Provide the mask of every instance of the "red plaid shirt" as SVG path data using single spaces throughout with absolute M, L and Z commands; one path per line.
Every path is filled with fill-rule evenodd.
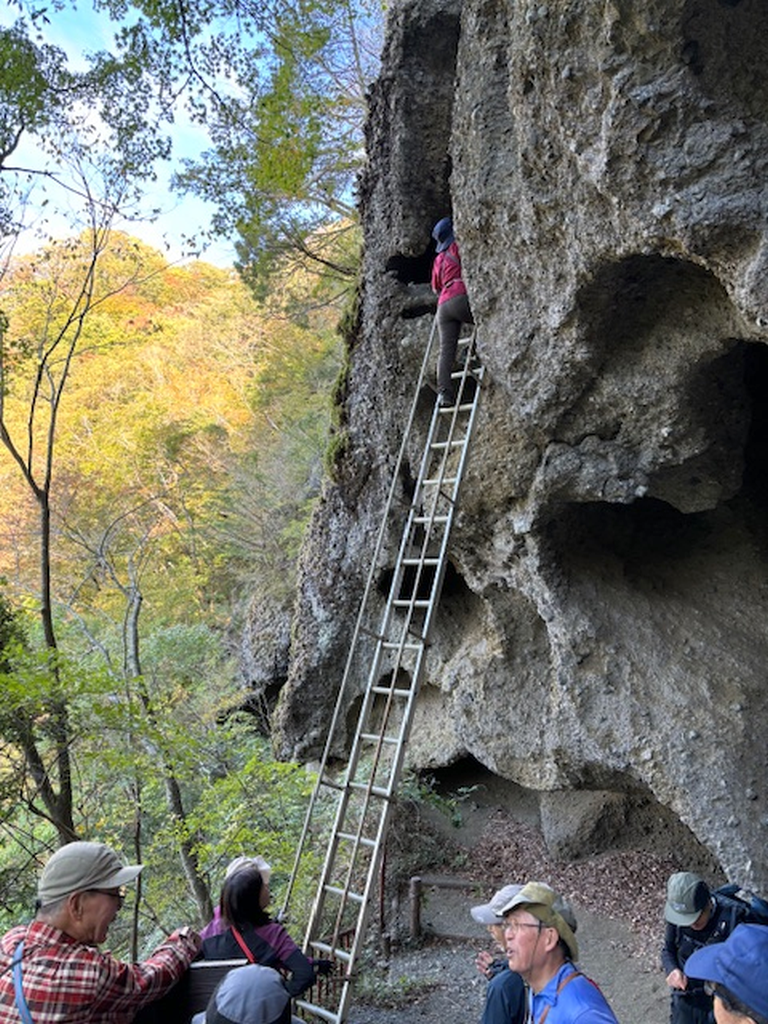
M 34 1024 L 127 1024 L 142 1006 L 160 997 L 180 978 L 199 949 L 199 937 L 195 934 L 174 932 L 144 962 L 131 964 L 118 961 L 112 955 L 77 941 L 60 930 L 40 921 L 34 921 L 31 925 L 15 927 L 0 939 L 0 1024 L 19 1024 L 21 1017 L 16 1007 L 11 960 L 19 941 L 24 941 L 22 968 L 23 991 Z

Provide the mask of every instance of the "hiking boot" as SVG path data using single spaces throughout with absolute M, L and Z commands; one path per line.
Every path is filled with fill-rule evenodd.
M 455 395 L 451 389 L 441 389 L 438 393 L 438 404 L 442 407 L 450 407 L 455 405 Z

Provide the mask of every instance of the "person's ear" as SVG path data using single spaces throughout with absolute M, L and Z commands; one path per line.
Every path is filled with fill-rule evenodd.
M 73 919 L 77 921 L 81 920 L 83 916 L 84 902 L 84 893 L 80 892 L 76 892 L 69 895 L 66 900 L 66 905 L 69 912 Z

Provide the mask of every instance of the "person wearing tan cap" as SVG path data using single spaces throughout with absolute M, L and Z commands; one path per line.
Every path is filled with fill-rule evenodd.
M 39 879 L 36 918 L 27 926 L 16 926 L 0 939 L 0 1024 L 129 1024 L 141 1007 L 161 997 L 180 979 L 199 949 L 200 938 L 186 927 L 176 931 L 158 946 L 145 962 L 128 964 L 98 950 L 123 903 L 126 885 L 136 880 L 143 865 L 123 865 L 115 852 L 103 843 L 73 842 L 59 849 L 46 863 Z
M 506 949 L 510 969 L 519 972 L 529 987 L 529 1020 L 534 1024 L 605 1024 L 617 1024 L 617 1020 L 606 1000 L 596 985 L 574 965 L 578 958 L 578 946 L 575 934 L 576 921 L 569 904 L 547 885 L 530 881 L 502 909 Z

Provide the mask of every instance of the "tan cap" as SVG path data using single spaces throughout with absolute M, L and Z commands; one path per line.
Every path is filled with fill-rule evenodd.
M 569 949 L 572 961 L 578 961 L 578 944 L 574 933 L 576 929 L 576 920 L 569 903 L 546 884 L 537 882 L 529 882 L 501 910 L 501 914 L 505 915 L 515 909 L 523 909 L 538 919 L 547 927 L 554 927 Z
M 100 888 L 116 888 L 134 881 L 144 865 L 122 865 L 116 853 L 105 844 L 90 842 L 73 842 L 61 848 L 52 855 L 44 867 L 38 883 L 38 899 L 41 906 L 47 906 L 73 893 Z

